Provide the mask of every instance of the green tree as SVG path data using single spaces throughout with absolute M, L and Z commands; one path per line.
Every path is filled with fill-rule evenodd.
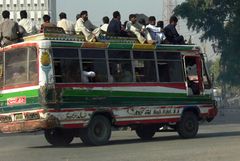
M 220 75 L 219 77 L 223 82 L 227 84 L 236 85 L 240 84 L 240 59 L 239 61 L 240 53 L 240 0 L 187 0 L 180 5 L 176 7 L 174 11 L 175 15 L 181 16 L 183 18 L 187 19 L 187 25 L 189 29 L 192 29 L 198 32 L 203 32 L 200 40 L 213 40 L 217 42 L 219 47 L 222 52 L 220 63 L 221 65 Z

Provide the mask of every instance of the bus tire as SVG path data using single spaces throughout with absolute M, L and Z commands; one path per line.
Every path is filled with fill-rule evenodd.
M 54 146 L 64 146 L 68 145 L 73 141 L 74 137 L 74 136 L 68 133 L 70 132 L 63 129 L 59 129 L 55 128 L 57 129 L 48 129 L 44 131 L 44 135 L 48 143 L 49 143 Z
M 138 136 L 139 137 L 143 140 L 151 140 L 155 134 L 156 132 L 156 128 L 155 128 L 151 126 L 146 126 L 142 125 L 144 126 L 140 126 L 136 128 L 136 133 Z
M 88 145 L 92 145 L 96 146 L 103 145 L 108 143 L 111 136 L 111 124 L 109 120 L 109 119 L 104 116 L 100 115 L 95 115 L 97 116 L 94 116 L 90 122 L 90 123 L 87 128 L 83 129 L 82 133 L 80 136 L 81 139 L 84 144 Z
M 199 125 L 198 119 L 196 115 L 192 112 L 184 112 L 181 118 L 180 122 L 178 122 L 177 127 L 177 131 L 180 137 L 188 139 L 186 138 L 192 138 L 196 136 L 198 131 Z

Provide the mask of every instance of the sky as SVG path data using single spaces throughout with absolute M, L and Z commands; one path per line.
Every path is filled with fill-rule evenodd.
M 121 17 L 122 17 L 121 21 L 123 22 L 128 19 L 128 15 L 134 13 L 143 13 L 149 16 L 154 15 L 158 21 L 159 20 L 162 19 L 162 4 L 163 0 L 150 0 L 151 2 L 150 4 L 149 1 L 145 0 L 57 0 L 57 14 L 58 16 L 59 12 L 63 11 L 67 13 L 69 19 L 74 20 L 77 13 L 79 13 L 83 10 L 87 10 L 88 12 L 89 18 L 94 24 L 99 25 L 102 23 L 102 17 L 107 16 L 112 19 L 112 13 L 117 10 L 121 13 Z
M 98 26 L 102 24 L 102 17 L 107 16 L 111 19 L 112 17 L 112 13 L 117 10 L 121 13 L 121 19 L 122 23 L 128 19 L 129 14 L 136 13 L 142 13 L 148 16 L 155 16 L 157 20 L 163 20 L 163 0 L 57 0 L 57 16 L 61 12 L 66 12 L 67 18 L 74 22 L 75 20 L 76 14 L 80 13 L 83 9 L 88 11 L 88 16 L 91 21 L 94 25 Z M 198 34 L 192 31 L 188 31 L 186 24 L 186 20 L 179 19 L 178 26 L 179 33 L 183 35 L 187 41 L 191 35 L 194 43 L 206 49 L 206 51 L 211 59 L 214 55 L 211 46 L 211 42 L 207 42 L 203 43 L 199 41 L 199 36 L 200 38 L 201 33 Z M 178 5 L 186 0 L 176 0 Z

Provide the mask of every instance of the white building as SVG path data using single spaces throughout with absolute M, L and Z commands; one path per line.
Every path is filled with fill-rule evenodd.
M 28 17 L 32 19 L 36 24 L 38 27 L 43 22 L 42 19 L 43 15 L 46 14 L 50 15 L 51 19 L 51 22 L 56 22 L 56 0 L 0 0 L 0 11 L 2 14 L 2 11 L 7 10 L 10 12 L 10 19 L 12 19 L 16 21 L 19 21 L 20 19 L 20 11 L 22 10 L 26 10 L 28 13 Z M 0 17 L 0 21 L 1 23 L 3 19 L 1 15 Z

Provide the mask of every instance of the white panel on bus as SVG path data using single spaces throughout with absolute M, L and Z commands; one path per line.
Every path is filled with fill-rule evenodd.
M 17 5 L 17 0 L 13 0 L 13 4 L 16 5 Z
M 23 5 L 24 4 L 24 0 L 20 0 L 20 4 Z
M 41 0 L 41 4 L 45 4 L 45 0 Z
M 49 12 L 48 11 L 44 11 L 44 15 L 49 15 Z
M 6 0 L 6 4 L 9 5 L 10 5 L 10 0 Z
M 35 13 L 36 12 L 32 11 L 30 13 L 30 18 L 33 19 L 35 18 Z
M 3 5 L 3 0 L 0 0 L 0 5 Z
M 43 12 L 39 11 L 37 13 L 37 18 L 40 19 L 42 18 L 42 13 Z

